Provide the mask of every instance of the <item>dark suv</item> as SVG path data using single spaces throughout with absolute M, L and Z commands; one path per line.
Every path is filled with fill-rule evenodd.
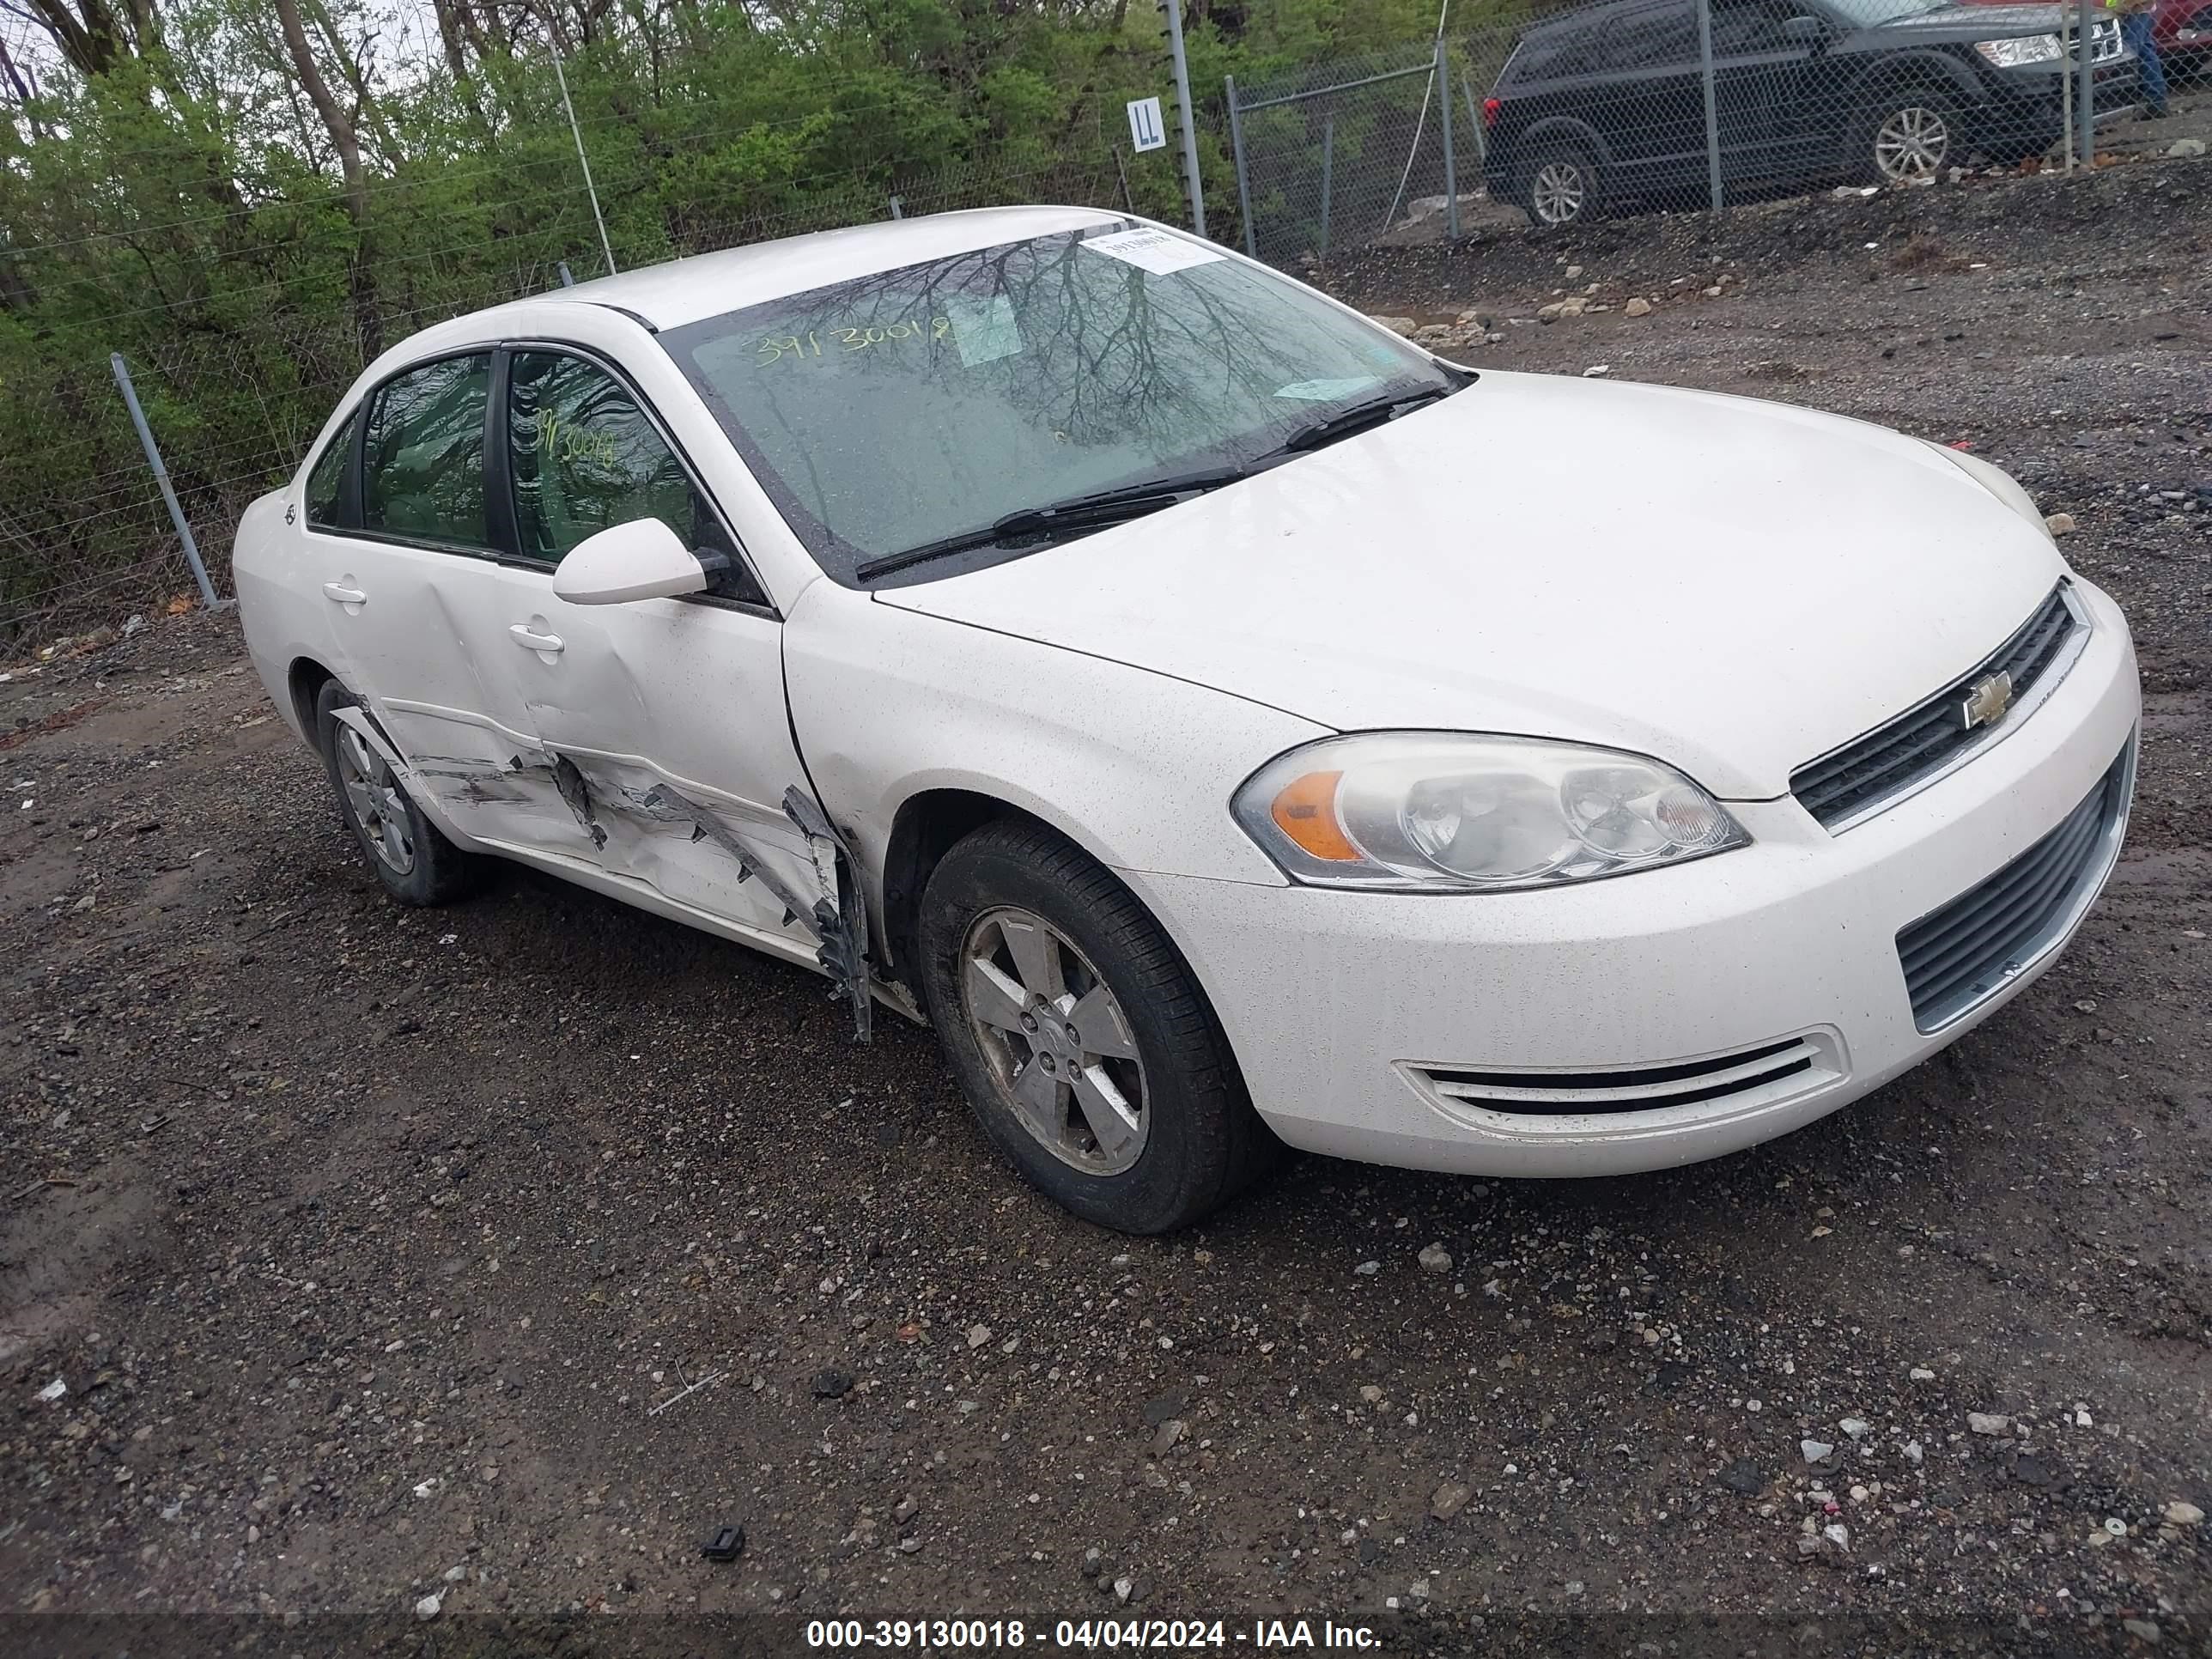
M 2058 6 L 1960 5 L 1950 0 L 1710 0 L 1715 112 L 1723 185 L 1754 187 L 1912 181 L 1978 155 L 2008 161 L 2043 152 L 2061 137 L 2071 58 Z M 1607 0 L 1531 27 L 1510 56 L 1485 109 L 1485 169 L 1492 198 L 1521 205 L 1538 223 L 1557 225 L 1640 205 L 1705 199 L 1708 174 L 1705 91 L 1695 0 Z M 2090 25 L 2096 115 L 2101 119 L 2134 102 L 2137 69 L 2110 15 Z

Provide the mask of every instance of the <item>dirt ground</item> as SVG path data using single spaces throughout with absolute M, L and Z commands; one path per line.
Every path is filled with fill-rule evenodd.
M 1771 206 L 1383 254 L 1333 279 L 1366 307 L 1449 326 L 1476 365 L 1610 374 L 1808 403 L 1975 447 L 2079 525 L 2063 547 L 2133 618 L 2148 702 L 2130 851 L 2087 931 L 2048 977 L 1940 1059 L 1820 1125 L 1751 1153 L 1669 1175 L 1577 1183 L 1476 1182 L 1309 1159 L 1196 1234 L 1139 1243 L 1070 1221 L 989 1157 L 925 1033 L 889 1018 L 862 1049 L 818 980 L 526 872 L 457 909 L 408 914 L 384 903 L 335 818 L 319 768 L 271 714 L 228 617 L 191 616 L 0 683 L 0 1578 L 17 1650 L 162 1645 L 68 1613 L 264 1615 L 174 1626 L 291 1651 L 337 1628 L 407 1649 L 568 1613 L 729 1615 L 741 1645 L 799 1650 L 809 1618 L 1176 1616 L 1223 1618 L 1232 1649 L 1261 1613 L 1371 1624 L 1398 1650 L 1510 1651 L 1570 1633 L 1593 1651 L 2212 1651 L 2212 167 L 2173 161 L 2100 174 Z M 605 1644 L 689 1626 L 636 1617 L 545 1627 Z M 1537 309 L 1594 283 L 1605 312 L 1540 324 Z M 702 1559 L 700 1541 L 725 1522 L 746 1528 L 737 1560 Z M 1468 514 L 1496 489 L 1467 457 Z

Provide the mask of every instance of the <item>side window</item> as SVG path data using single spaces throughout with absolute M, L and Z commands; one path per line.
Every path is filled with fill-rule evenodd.
M 345 477 L 358 418 L 357 415 L 346 421 L 316 459 L 307 476 L 303 495 L 307 525 L 317 528 L 341 527 Z
M 390 381 L 379 393 L 368 419 L 363 468 L 362 514 L 365 529 L 471 549 L 489 546 L 484 474 L 483 434 L 489 404 L 490 356 L 485 354 L 448 359 L 425 365 Z
M 1608 27 L 1600 47 L 1600 67 L 1610 70 L 1671 69 L 1694 63 L 1698 54 L 1696 24 L 1689 6 L 1670 0 L 1666 3 L 1617 15 Z
M 525 556 L 555 564 L 583 539 L 603 529 L 641 518 L 658 518 L 695 551 L 719 551 L 729 556 L 732 569 L 714 591 L 757 601 L 720 522 L 630 391 L 608 373 L 584 359 L 552 352 L 516 352 L 508 363 L 508 426 L 514 506 L 520 550 Z
M 1717 58 L 1778 51 L 1792 45 L 1784 32 L 1784 22 L 1797 10 L 1778 0 L 1727 0 L 1712 7 L 1712 43 Z

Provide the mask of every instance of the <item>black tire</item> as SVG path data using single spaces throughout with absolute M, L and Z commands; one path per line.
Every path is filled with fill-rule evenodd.
M 456 847 L 425 817 L 402 786 L 378 760 L 382 782 L 388 785 L 387 804 L 397 808 L 394 817 L 409 854 L 404 870 L 379 846 L 380 838 L 365 822 L 346 783 L 339 750 L 341 734 L 349 731 L 337 718 L 337 709 L 361 706 L 358 699 L 334 678 L 323 684 L 315 707 L 315 736 L 336 795 L 340 817 L 355 837 L 379 883 L 392 898 L 411 908 L 443 905 L 466 896 L 481 886 L 489 860 Z
M 951 849 L 932 872 L 923 896 L 919 932 L 925 1001 L 944 1049 L 984 1132 L 1032 1184 L 1073 1214 L 1119 1232 L 1146 1235 L 1168 1232 L 1197 1222 L 1273 1166 L 1282 1149 L 1253 1109 L 1229 1043 L 1188 966 L 1145 907 L 1108 871 L 1054 831 L 1025 820 L 1003 820 L 981 827 Z M 1127 1168 L 1096 1172 L 1052 1150 L 1026 1126 L 1009 1085 L 1008 1067 L 1028 1043 L 1028 1066 L 1052 1067 L 1042 1041 L 976 1029 L 963 969 L 972 947 L 1010 913 L 1040 917 L 1060 938 L 1070 992 L 1095 973 L 1124 1021 L 1135 1065 L 1140 1065 L 1141 1146 Z M 1072 1091 L 1052 1089 L 1076 1139 L 1085 1135 L 1080 1104 Z
M 1554 138 L 1540 138 L 1529 143 L 1528 155 L 1516 167 L 1516 199 L 1538 228 L 1564 228 L 1584 223 L 1601 216 L 1605 206 L 1604 179 L 1591 149 L 1583 143 L 1564 136 Z
M 1906 83 L 1887 88 L 1863 111 L 1851 127 L 1847 158 L 1852 176 L 1863 183 L 1877 185 L 1904 184 L 1966 162 L 1970 150 L 1959 108 L 1947 93 L 1925 86 Z M 1931 143 L 1930 120 L 1941 132 L 1941 143 Z M 1929 154 L 1913 155 L 1905 146 L 1916 146 Z

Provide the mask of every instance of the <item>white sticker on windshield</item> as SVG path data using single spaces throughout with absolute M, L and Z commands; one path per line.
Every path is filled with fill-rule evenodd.
M 1083 240 L 1079 245 L 1082 249 L 1103 253 L 1154 274 L 1168 274 L 1224 259 L 1224 254 L 1206 246 L 1161 230 L 1139 228 Z
M 965 297 L 949 297 L 945 303 L 963 367 L 974 367 L 1018 354 L 1024 349 L 1012 300 L 1001 294 L 984 301 Z
M 1273 395 L 1279 398 L 1318 402 L 1334 401 L 1379 384 L 1382 377 L 1369 375 L 1347 378 L 1310 380 L 1290 384 L 1279 388 Z

